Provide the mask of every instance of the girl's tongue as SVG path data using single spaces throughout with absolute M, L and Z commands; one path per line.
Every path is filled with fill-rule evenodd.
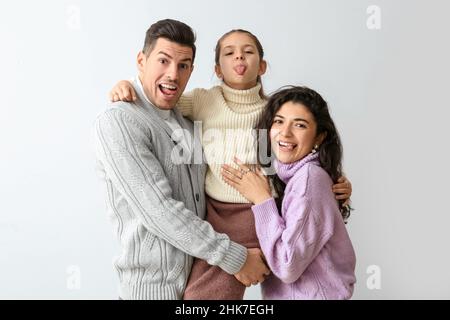
M 239 75 L 243 75 L 245 72 L 247 68 L 247 67 L 243 65 L 238 65 L 240 66 L 237 66 L 234 68 L 235 72 Z

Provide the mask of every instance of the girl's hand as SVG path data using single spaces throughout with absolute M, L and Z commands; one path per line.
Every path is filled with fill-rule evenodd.
M 234 161 L 238 166 L 240 170 L 237 170 L 228 165 L 222 165 L 222 176 L 225 182 L 240 192 L 246 199 L 255 204 L 261 203 L 272 197 L 269 182 L 267 178 L 258 167 L 257 172 L 252 171 L 238 159 L 234 157 Z
M 136 94 L 133 87 L 129 81 L 125 80 L 122 80 L 117 83 L 109 93 L 109 97 L 112 102 L 123 101 L 131 102 L 136 100 Z
M 332 190 L 336 195 L 336 199 L 339 200 L 345 200 L 345 201 L 342 206 L 349 205 L 350 203 L 350 199 L 352 192 L 352 186 L 350 181 L 344 176 L 343 176 L 338 179 L 338 183 L 334 184 L 332 188 Z

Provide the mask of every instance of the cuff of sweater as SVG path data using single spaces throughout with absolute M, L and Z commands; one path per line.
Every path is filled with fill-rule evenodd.
M 239 272 L 243 266 L 247 258 L 247 248 L 243 246 L 232 241 L 230 241 L 230 246 L 227 253 L 222 261 L 217 265 L 226 272 L 233 275 Z
M 282 223 L 283 221 L 280 216 L 274 198 L 270 198 L 260 204 L 254 205 L 251 207 L 254 214 L 256 226 L 264 225 L 268 224 L 275 219 L 278 223 Z

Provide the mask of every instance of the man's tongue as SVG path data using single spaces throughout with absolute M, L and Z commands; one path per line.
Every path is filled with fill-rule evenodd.
M 246 66 L 237 66 L 236 65 L 235 70 L 238 75 L 242 75 L 244 74 L 246 70 Z
M 160 90 L 164 93 L 162 94 L 169 95 L 174 95 L 176 91 L 177 90 L 174 90 L 166 88 L 165 87 L 160 85 Z

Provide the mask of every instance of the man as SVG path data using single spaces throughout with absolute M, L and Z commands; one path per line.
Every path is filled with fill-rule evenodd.
M 121 254 L 115 262 L 120 281 L 120 298 L 125 299 L 181 299 L 189 274 L 194 256 L 218 266 L 248 286 L 253 283 L 261 282 L 269 271 L 264 263 L 260 249 L 248 249 L 231 241 L 227 235 L 216 233 L 204 219 L 205 212 L 204 183 L 206 164 L 195 164 L 192 156 L 190 164 L 175 164 L 173 150 L 179 150 L 179 145 L 192 155 L 194 147 L 201 148 L 198 141 L 190 142 L 194 133 L 193 124 L 187 120 L 174 108 L 186 86 L 192 72 L 195 55 L 195 36 L 191 28 L 183 23 L 173 20 L 162 20 L 152 25 L 147 32 L 143 51 L 138 54 L 137 60 L 139 75 L 133 84 L 138 97 L 134 103 L 120 102 L 114 103 L 97 118 L 95 125 L 95 143 L 99 170 L 107 188 L 108 209 L 122 248 Z M 175 142 L 172 138 L 172 133 L 176 130 L 185 134 Z

